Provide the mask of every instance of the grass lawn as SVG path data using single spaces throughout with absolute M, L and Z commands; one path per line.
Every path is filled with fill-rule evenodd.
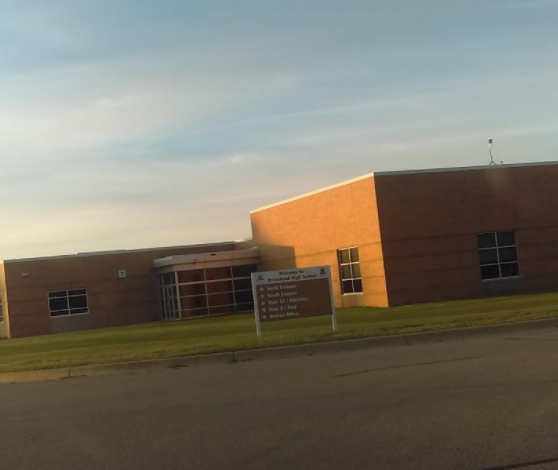
M 387 308 L 355 308 L 338 310 L 338 333 L 332 333 L 330 316 L 262 324 L 263 338 L 256 339 L 254 314 L 247 314 L 207 319 L 155 323 L 132 326 L 0 341 L 0 372 L 41 369 L 108 363 L 265 347 L 397 334 L 554 317 L 558 316 L 558 293 L 426 304 Z

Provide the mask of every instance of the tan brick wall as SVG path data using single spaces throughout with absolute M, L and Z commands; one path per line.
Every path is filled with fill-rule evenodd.
M 490 167 L 468 170 L 385 175 L 375 175 L 388 294 L 392 305 L 546 290 L 558 288 L 558 175 L 558 165 L 515 167 Z M 481 281 L 476 236 L 478 232 L 506 230 L 516 230 L 521 279 Z
M 218 244 L 210 246 L 199 246 L 133 251 L 100 255 L 48 258 L 31 260 L 9 261 L 5 263 L 7 289 L 9 293 L 9 330 L 11 338 L 38 335 L 89 328 L 97 328 L 140 323 L 158 319 L 158 295 L 155 275 L 151 268 L 154 259 L 174 255 L 231 250 L 235 249 L 234 244 Z M 74 289 L 87 288 L 89 315 L 49 318 L 48 292 Z M 122 279 L 118 278 L 118 270 L 126 270 L 128 276 Z
M 374 177 L 368 177 L 349 184 L 339 186 L 252 213 L 251 218 L 254 242 L 260 250 L 260 271 L 297 267 L 306 267 L 320 265 L 330 265 L 332 269 L 335 302 L 338 307 L 344 305 L 387 305 L 386 289 L 374 181 Z M 337 258 L 337 249 L 358 245 L 360 255 L 364 295 L 341 296 Z
M 0 264 L 0 298 L 3 320 L 0 324 L 0 337 L 9 337 L 9 326 L 8 305 L 8 301 L 6 285 L 6 280 L 4 264 Z

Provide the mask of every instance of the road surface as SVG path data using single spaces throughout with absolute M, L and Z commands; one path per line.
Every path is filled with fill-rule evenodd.
M 526 332 L 442 343 L 389 347 L 335 354 L 156 371 L 109 377 L 74 379 L 55 382 L 0 385 L 0 468 L 13 470 L 210 469 L 228 470 L 369 469 L 420 469 L 467 470 L 558 469 L 558 328 L 540 332 Z

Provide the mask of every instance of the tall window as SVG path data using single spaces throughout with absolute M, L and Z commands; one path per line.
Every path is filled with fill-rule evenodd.
M 75 290 L 70 290 L 51 292 L 48 294 L 49 304 L 49 312 L 51 317 L 64 316 L 78 314 L 88 314 L 88 301 L 86 289 L 73 289 Z
M 338 250 L 338 257 L 342 294 L 363 293 L 358 247 L 352 247 Z
M 515 277 L 519 276 L 519 269 L 516 244 L 514 231 L 504 231 L 500 232 L 490 232 L 478 234 L 477 237 L 481 274 L 483 280 L 504 278 Z

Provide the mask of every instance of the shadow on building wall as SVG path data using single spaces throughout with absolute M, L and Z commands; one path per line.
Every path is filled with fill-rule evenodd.
M 264 271 L 284 269 L 288 269 L 297 267 L 294 247 L 290 246 L 285 246 L 266 244 L 260 244 L 258 246 L 260 254 L 260 259 L 258 265 L 260 271 Z

